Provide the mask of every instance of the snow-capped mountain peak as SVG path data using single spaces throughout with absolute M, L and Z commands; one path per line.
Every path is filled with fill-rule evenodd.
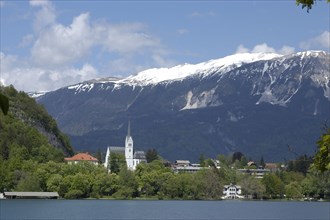
M 250 63 L 262 60 L 268 60 L 283 56 L 278 54 L 272 53 L 241 53 L 223 57 L 225 58 L 216 59 L 196 64 L 187 64 L 179 65 L 169 68 L 154 68 L 145 70 L 135 75 L 130 76 L 122 80 L 118 81 L 118 83 L 124 83 L 144 85 L 155 84 L 166 81 L 183 79 L 183 78 L 197 74 L 207 75 L 215 71 L 228 70 L 232 67 L 238 67 L 245 63 Z

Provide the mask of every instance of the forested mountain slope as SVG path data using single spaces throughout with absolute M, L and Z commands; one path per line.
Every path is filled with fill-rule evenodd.
M 58 128 L 56 122 L 47 112 L 44 107 L 37 104 L 35 100 L 31 98 L 25 93 L 16 91 L 14 87 L 11 86 L 7 87 L 1 87 L 1 92 L 9 98 L 10 102 L 10 107 L 7 115 L 0 113 L 0 157 L 5 161 L 15 154 L 23 154 L 24 159 L 37 159 L 34 157 L 40 157 L 39 160 L 46 161 L 53 159 L 63 159 L 63 155 L 73 155 L 73 150 L 70 145 L 69 140 Z

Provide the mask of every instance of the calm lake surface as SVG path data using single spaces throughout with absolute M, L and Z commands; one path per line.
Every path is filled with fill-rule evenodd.
M 0 220 L 24 220 L 28 219 L 43 220 L 64 220 L 68 219 L 79 220 L 134 220 L 139 219 L 172 220 L 190 219 L 203 220 L 209 219 L 246 220 L 250 219 L 259 220 L 298 220 L 309 220 L 313 219 L 322 220 L 330 220 L 330 202 L 289 202 L 257 201 L 152 201 L 92 200 L 0 200 Z

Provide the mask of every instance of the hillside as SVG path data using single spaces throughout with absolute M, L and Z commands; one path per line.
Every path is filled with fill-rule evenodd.
M 185 159 L 196 161 L 201 153 L 211 158 L 218 154 L 229 154 L 236 151 L 240 151 L 252 158 L 258 159 L 262 156 L 269 161 L 281 161 L 293 158 L 298 154 L 313 154 L 321 125 L 329 118 L 330 107 L 329 54 L 322 51 L 307 51 L 285 56 L 274 54 L 238 54 L 197 64 L 185 64 L 170 68 L 150 69 L 123 79 L 109 78 L 84 82 L 47 93 L 37 98 L 57 121 L 61 130 L 70 136 L 74 147 L 80 150 L 96 151 L 98 149 L 105 151 L 107 145 L 123 145 L 128 119 L 131 120 L 133 137 L 136 148 L 143 150 L 154 148 L 168 160 Z M 288 144 L 294 150 L 294 154 L 288 151 Z
M 11 86 L 9 87 L 1 87 L 1 92 L 9 98 L 10 102 L 10 107 L 7 115 L 6 116 L 0 113 L 0 157 L 4 160 L 9 160 L 15 157 L 22 157 L 26 160 L 31 159 L 40 162 L 45 162 L 51 160 L 63 160 L 64 156 L 73 154 L 73 150 L 67 137 L 59 131 L 56 122 L 47 112 L 44 108 L 36 103 L 36 101 L 23 92 L 18 92 Z

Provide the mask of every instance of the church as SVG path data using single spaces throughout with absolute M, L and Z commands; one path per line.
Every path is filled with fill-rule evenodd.
M 146 159 L 145 152 L 143 151 L 135 151 L 134 153 L 133 143 L 133 139 L 131 135 L 130 128 L 130 120 L 128 123 L 128 129 L 125 141 L 125 147 L 108 146 L 106 154 L 104 166 L 109 169 L 109 165 L 110 161 L 109 161 L 111 153 L 116 153 L 125 155 L 126 164 L 128 169 L 131 170 L 135 170 L 137 165 L 142 162 L 147 162 Z

